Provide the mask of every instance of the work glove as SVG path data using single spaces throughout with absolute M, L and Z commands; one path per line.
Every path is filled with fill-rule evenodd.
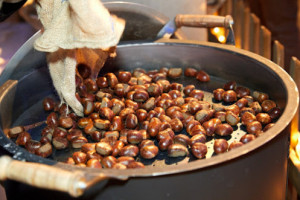
M 109 56 L 116 55 L 113 50 L 119 41 L 125 26 L 125 21 L 121 19 L 111 15 L 103 5 L 100 0 L 38 0 L 36 4 L 37 13 L 43 26 L 42 35 L 34 42 L 34 48 L 40 51 L 47 52 L 47 60 L 49 69 L 53 84 L 62 103 L 65 103 L 72 108 L 75 113 L 79 116 L 83 116 L 83 105 L 75 98 L 76 86 L 75 81 L 76 65 L 80 63 L 90 67 L 91 71 L 91 78 L 96 79 L 100 70 Z

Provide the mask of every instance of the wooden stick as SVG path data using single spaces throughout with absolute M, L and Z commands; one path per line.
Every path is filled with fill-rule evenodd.
M 260 44 L 259 53 L 260 55 L 268 59 L 271 59 L 271 33 L 265 26 L 261 26 L 260 29 L 260 33 L 259 46 Z

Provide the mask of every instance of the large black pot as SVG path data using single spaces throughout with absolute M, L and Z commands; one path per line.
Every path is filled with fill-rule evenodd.
M 139 67 L 147 69 L 156 69 L 160 67 L 193 67 L 204 70 L 212 76 L 210 83 L 199 83 L 194 80 L 182 78 L 176 81 L 185 84 L 195 84 L 197 88 L 210 92 L 217 87 L 222 87 L 226 81 L 234 80 L 239 84 L 255 90 L 267 92 L 270 96 L 283 110 L 282 115 L 273 128 L 269 130 L 253 141 L 239 148 L 226 153 L 201 160 L 189 161 L 189 159 L 177 160 L 168 159 L 164 162 L 158 159 L 144 169 L 115 170 L 107 169 L 100 170 L 84 169 L 58 162 L 65 157 L 65 152 L 55 152 L 50 159 L 45 159 L 29 153 L 24 149 L 15 145 L 5 134 L 6 130 L 15 125 L 26 125 L 45 119 L 47 113 L 42 110 L 42 103 L 43 97 L 55 95 L 46 65 L 45 55 L 32 49 L 32 43 L 37 36 L 33 36 L 13 57 L 0 78 L 1 89 L 0 106 L 1 125 L 0 136 L 0 144 L 10 155 L 19 160 L 42 163 L 71 171 L 83 171 L 86 176 L 96 176 L 100 174 L 109 177 L 123 178 L 128 180 L 108 179 L 90 188 L 82 198 L 89 199 L 209 199 L 268 199 L 272 200 L 285 198 L 287 176 L 287 162 L 289 146 L 289 125 L 296 111 L 298 104 L 298 91 L 295 84 L 289 75 L 276 64 L 258 55 L 230 46 L 204 42 L 169 40 L 146 43 L 125 44 L 118 46 L 116 58 L 107 62 L 104 69 L 115 70 L 123 69 L 130 70 Z M 46 194 L 36 193 L 44 198 L 59 198 L 56 192 Z M 242 129 L 238 129 L 230 140 L 238 139 L 244 133 Z M 33 137 L 38 138 L 38 129 L 32 132 Z

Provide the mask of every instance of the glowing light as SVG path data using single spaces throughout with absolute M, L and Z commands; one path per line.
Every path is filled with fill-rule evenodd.
M 225 35 L 225 29 L 220 27 L 216 27 L 214 28 L 213 28 L 210 30 L 213 35 L 217 38 L 220 43 L 225 43 L 226 40 Z
M 220 35 L 218 38 L 219 42 L 224 43 L 225 41 L 225 36 L 224 35 Z
M 297 131 L 291 131 L 290 140 L 290 148 L 294 149 L 296 155 L 299 161 L 300 161 L 300 133 Z
M 220 32 L 220 28 L 219 27 L 215 27 L 214 29 L 213 27 L 213 33 L 218 34 Z
M 298 158 L 299 160 L 300 158 L 300 145 L 299 140 L 300 142 L 300 136 L 298 136 L 298 142 L 295 148 L 296 154 Z

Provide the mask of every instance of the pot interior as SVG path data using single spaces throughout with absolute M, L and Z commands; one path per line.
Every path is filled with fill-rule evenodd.
M 212 102 L 212 91 L 217 88 L 223 87 L 224 83 L 233 80 L 240 86 L 250 87 L 251 91 L 255 90 L 268 93 L 271 99 L 275 101 L 280 108 L 284 111 L 287 105 L 289 95 L 287 89 L 286 81 L 290 82 L 288 76 L 276 65 L 258 56 L 256 57 L 252 55 L 248 56 L 246 52 L 239 52 L 218 46 L 203 44 L 182 44 L 181 43 L 154 43 L 126 44 L 120 45 L 117 49 L 117 57 L 113 59 L 108 60 L 101 72 L 102 75 L 109 71 L 125 70 L 130 71 L 138 67 L 147 70 L 151 70 L 158 69 L 162 67 L 179 67 L 184 69 L 190 67 L 206 71 L 211 76 L 211 81 L 207 83 L 202 83 L 193 78 L 189 78 L 182 76 L 177 79 L 171 79 L 170 82 L 176 82 L 181 83 L 185 86 L 191 84 L 195 85 L 196 89 L 200 89 L 206 92 L 204 100 Z M 31 49 L 20 61 L 14 68 L 14 73 L 6 71 L 2 77 L 1 75 L 0 81 L 7 79 L 18 80 L 11 110 L 12 115 L 11 119 L 5 118 L 1 118 L 2 127 L 0 140 L 3 147 L 11 153 L 14 154 L 16 159 L 24 159 L 28 161 L 41 162 L 49 164 L 53 164 L 59 161 L 63 161 L 72 154 L 73 150 L 69 149 L 63 150 L 55 150 L 49 159 L 45 159 L 31 154 L 21 147 L 16 146 L 13 142 L 5 137 L 2 131 L 10 127 L 3 127 L 3 122 L 9 120 L 12 127 L 20 125 L 26 125 L 44 121 L 49 113 L 43 110 L 42 102 L 44 98 L 50 96 L 58 100 L 49 75 L 46 62 L 45 55 Z M 165 152 L 160 152 L 158 156 L 152 160 L 146 160 L 139 157 L 136 159 L 148 166 L 155 166 L 176 165 L 189 162 L 196 159 L 191 155 L 183 158 L 169 158 Z M 229 142 L 240 139 L 246 132 L 243 126 L 240 124 L 234 129 L 234 133 L 230 136 L 225 137 Z M 33 139 L 39 140 L 41 131 L 45 125 L 29 130 Z M 207 140 L 208 152 L 207 157 L 214 157 L 213 148 L 214 137 Z M 277 135 L 281 128 L 266 132 L 265 141 Z M 285 122 L 275 126 L 277 127 L 287 125 L 291 119 L 286 117 L 284 113 L 279 120 Z M 254 148 L 258 147 L 265 142 L 260 142 Z M 236 156 L 241 152 L 235 151 Z M 251 143 L 256 143 L 258 138 Z M 296 87 L 292 83 L 290 87 Z

